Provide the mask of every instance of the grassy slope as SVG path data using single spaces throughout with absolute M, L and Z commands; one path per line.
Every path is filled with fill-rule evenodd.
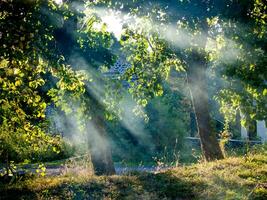
M 231 157 L 224 160 L 213 162 L 196 164 L 185 167 L 180 167 L 164 172 L 156 174 L 142 173 L 135 173 L 125 176 L 99 177 L 93 177 L 85 174 L 56 177 L 35 178 L 27 180 L 11 185 L 0 185 L 0 199 L 154 199 L 212 199 L 243 199 L 267 199 L 267 148 L 261 148 L 256 151 L 252 151 L 245 157 Z

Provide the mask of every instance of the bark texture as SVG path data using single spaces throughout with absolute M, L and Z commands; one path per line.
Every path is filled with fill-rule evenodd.
M 201 146 L 204 157 L 207 161 L 217 160 L 223 158 L 223 154 L 222 152 L 215 134 L 212 130 L 211 123 L 209 104 L 207 89 L 206 73 L 207 65 L 206 61 L 204 56 L 199 54 L 197 51 L 192 54 L 192 58 L 189 64 L 188 71 L 188 81 L 191 94 L 193 108 L 195 113 L 198 133 L 200 138 Z
M 95 131 L 94 129 L 94 134 L 92 140 L 93 144 L 91 144 L 92 148 L 91 149 L 91 157 L 95 174 L 98 175 L 111 175 L 115 174 L 115 170 L 114 165 L 112 159 L 111 149 L 108 142 L 106 130 L 104 121 L 98 116 L 97 116 L 92 120 Z

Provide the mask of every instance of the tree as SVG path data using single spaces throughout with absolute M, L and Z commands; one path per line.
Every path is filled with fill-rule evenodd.
M 51 146 L 57 151 L 58 139 L 51 136 L 47 131 L 45 120 L 46 116 L 45 113 L 47 105 L 53 103 L 67 113 L 78 112 L 81 117 L 81 124 L 86 124 L 92 116 L 96 123 L 96 127 L 103 130 L 103 125 L 101 116 L 105 116 L 105 109 L 99 101 L 94 97 L 93 92 L 85 85 L 92 82 L 87 75 L 89 74 L 78 70 L 68 65 L 69 60 L 65 59 L 64 57 L 68 58 L 70 52 L 64 50 L 59 46 L 65 41 L 59 41 L 57 34 L 63 28 L 62 20 L 69 23 L 73 18 L 74 14 L 67 4 L 58 5 L 52 1 L 1 1 L 1 7 L 3 10 L 0 23 L 1 27 L 1 65 L 0 69 L 1 101 L 0 118 L 1 130 L 1 157 L 8 162 L 11 160 L 20 161 L 24 158 L 29 158 L 29 154 L 24 153 L 29 149 L 26 145 L 36 150 L 46 145 Z M 79 44 L 75 41 L 76 37 L 72 38 L 77 45 L 67 44 L 69 48 L 73 48 L 82 49 L 81 42 L 87 43 L 86 48 L 90 49 L 91 53 L 95 53 L 104 46 L 109 43 L 109 34 L 103 30 L 97 32 L 87 27 L 86 32 L 78 33 L 77 29 L 73 30 L 79 37 Z M 114 169 L 111 157 L 110 151 L 104 151 L 110 154 L 102 159 L 109 162 L 110 167 L 99 173 L 114 173 Z M 90 63 L 96 65 L 96 60 L 91 58 Z M 76 110 L 75 104 L 79 104 L 80 109 Z
M 179 70 L 187 69 L 188 79 L 192 97 L 192 103 L 196 115 L 198 130 L 200 136 L 203 153 L 206 160 L 211 160 L 223 158 L 216 136 L 211 129 L 209 111 L 206 81 L 205 74 L 208 66 L 207 64 L 205 47 L 208 40 L 208 28 L 207 19 L 210 15 L 206 15 L 206 10 L 211 7 L 208 2 L 199 2 L 194 1 L 177 3 L 172 2 L 168 3 L 161 1 L 157 1 L 155 7 L 142 4 L 143 0 L 136 3 L 136 9 L 130 9 L 134 15 L 138 12 L 137 17 L 141 18 L 142 14 L 148 11 L 150 16 L 144 16 L 142 20 L 133 25 L 129 25 L 129 29 L 122 38 L 122 44 L 124 51 L 133 67 L 128 73 L 129 81 L 134 74 L 138 77 L 137 86 L 131 88 L 130 92 L 138 98 L 141 105 L 145 106 L 147 103 L 147 99 L 151 98 L 155 95 L 162 95 L 163 92 L 161 84 L 161 80 L 167 78 L 171 67 L 173 66 Z M 173 13 L 173 7 L 179 13 L 183 13 L 182 15 L 170 17 Z M 167 11 L 161 8 L 170 6 L 172 10 Z M 173 27 L 172 22 L 178 22 L 179 27 Z M 181 32 L 181 35 L 176 34 L 176 31 Z M 184 40 L 178 38 L 185 36 Z M 139 30 L 135 30 L 137 26 Z
M 163 44 L 178 58 L 179 62 L 187 71 L 189 84 L 192 96 L 192 103 L 195 110 L 202 147 L 203 152 L 206 160 L 220 159 L 223 157 L 217 141 L 216 136 L 211 129 L 209 111 L 206 78 L 206 70 L 211 66 L 218 68 L 223 65 L 219 75 L 227 78 L 226 80 L 236 85 L 221 91 L 220 97 L 221 110 L 225 115 L 227 112 L 226 124 L 228 124 L 229 116 L 239 110 L 245 113 L 250 113 L 246 121 L 250 121 L 256 118 L 261 119 L 265 119 L 263 110 L 266 103 L 265 93 L 266 84 L 265 71 L 265 56 L 263 47 L 266 42 L 262 39 L 266 25 L 265 7 L 263 1 L 255 1 L 254 6 L 252 1 L 215 1 L 156 1 L 152 2 L 142 1 L 131 1 L 121 4 L 116 1 L 111 7 L 117 8 L 121 7 L 124 12 L 129 12 L 138 17 L 147 19 L 135 24 L 133 23 L 129 25 L 135 31 L 127 31 L 125 38 L 129 41 L 136 43 L 131 47 L 127 47 L 126 52 L 134 68 L 129 74 L 130 79 L 134 74 L 138 74 L 141 83 L 139 87 L 134 87 L 130 89 L 131 93 L 134 89 L 138 95 L 145 94 L 142 96 L 153 97 L 153 92 L 147 95 L 145 90 L 151 90 L 160 84 L 161 75 L 165 76 L 170 66 L 165 64 L 165 69 L 162 69 L 160 63 L 164 63 L 164 60 L 146 59 L 149 54 L 148 48 L 152 53 L 156 48 L 152 47 L 161 40 L 170 44 Z M 150 82 L 150 77 L 145 74 L 150 65 L 161 70 L 158 71 L 154 69 L 150 71 L 158 81 Z M 239 23 L 248 23 L 247 35 L 243 30 L 240 31 Z M 242 50 L 242 55 L 237 55 L 233 50 L 232 55 L 226 53 L 234 48 Z M 256 20 L 256 24 L 249 15 L 250 11 Z M 235 76 L 242 80 L 240 90 L 240 82 L 233 78 Z M 144 99 L 139 101 L 145 105 L 148 100 Z M 229 64 L 229 59 L 234 60 L 238 60 L 238 62 L 233 62 Z M 130 44 L 123 41 L 122 46 Z M 247 41 L 257 42 L 253 45 Z M 148 81 L 149 86 L 144 82 Z M 135 30 L 137 26 L 139 30 Z
M 60 50 L 67 63 L 71 64 L 72 68 L 83 70 L 87 73 L 91 80 L 86 83 L 85 91 L 80 100 L 79 107 L 81 107 L 80 114 L 81 118 L 79 119 L 83 125 L 82 124 L 85 133 L 87 126 L 87 124 L 92 122 L 94 126 L 87 129 L 94 129 L 95 133 L 90 135 L 91 139 L 89 142 L 91 146 L 90 152 L 92 159 L 94 170 L 97 175 L 107 174 L 106 175 L 114 174 L 115 170 L 112 159 L 112 156 L 108 142 L 108 136 L 106 132 L 106 127 L 105 123 L 106 117 L 111 111 L 107 109 L 107 106 L 104 102 L 106 96 L 108 96 L 108 92 L 105 88 L 109 84 L 97 69 L 102 65 L 111 65 L 116 57 L 108 50 L 112 44 L 112 36 L 105 30 L 104 26 L 99 30 L 93 26 L 102 22 L 99 19 L 85 10 L 84 13 L 80 11 L 70 9 L 72 13 L 72 16 L 64 21 L 64 25 L 55 32 L 56 36 L 56 40 L 59 44 Z M 89 9 L 91 8 L 91 1 L 86 5 L 82 5 Z M 69 8 L 73 6 L 70 1 L 68 3 Z M 102 91 L 98 94 L 99 87 Z M 94 131 L 88 130 L 89 134 Z M 61 94 L 54 94 L 54 96 L 58 96 Z M 80 62 L 81 59 L 84 63 Z M 87 15 L 83 14 L 87 12 Z
M 218 99 L 221 105 L 221 111 L 224 113 L 226 121 L 235 121 L 236 116 L 241 112 L 242 119 L 241 121 L 243 126 L 248 128 L 250 132 L 255 132 L 255 120 L 267 120 L 266 107 L 267 100 L 266 95 L 266 77 L 267 79 L 266 68 L 266 10 L 263 1 L 245 1 L 239 6 L 237 15 L 227 14 L 231 16 L 227 19 L 223 19 L 222 22 L 224 29 L 224 37 L 229 38 L 234 42 L 234 46 L 226 42 L 222 50 L 223 51 L 230 51 L 236 56 L 235 59 L 230 62 L 222 59 L 217 64 L 224 67 L 221 70 L 224 80 L 229 83 L 222 89 L 218 95 Z M 229 9 L 230 10 L 236 9 L 235 4 L 231 3 Z M 246 27 L 242 25 L 246 23 Z
M 45 112 L 47 105 L 52 101 L 48 94 L 43 91 L 46 86 L 45 75 L 53 75 L 57 80 L 62 78 L 62 71 L 71 78 L 70 84 L 75 84 L 75 91 L 78 93 L 82 91 L 82 84 L 75 73 L 69 73 L 62 63 L 57 63 L 59 56 L 54 56 L 55 49 L 51 48 L 54 43 L 50 41 L 54 38 L 50 34 L 54 27 L 46 23 L 48 21 L 47 16 L 40 16 L 41 8 L 52 10 L 49 3 L 21 1 L 14 2 L 8 1 L 2 1 L 1 4 L 2 11 L 0 24 L 1 28 L 1 38 L 0 85 L 1 97 L 0 101 L 1 105 L 0 111 L 1 115 L 0 119 L 1 131 L 0 139 L 1 143 L 1 159 L 7 163 L 7 174 L 11 170 L 10 163 L 12 161 L 22 162 L 25 158 L 29 159 L 33 151 L 37 152 L 42 149 L 52 148 L 56 151 L 58 151 L 59 140 L 46 133 Z

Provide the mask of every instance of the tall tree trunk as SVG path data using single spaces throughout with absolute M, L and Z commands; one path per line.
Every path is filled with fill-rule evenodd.
M 88 129 L 90 149 L 91 159 L 95 175 L 111 175 L 115 174 L 115 169 L 114 164 L 112 158 L 111 148 L 108 139 L 107 129 L 104 116 L 105 110 L 104 106 L 101 103 L 101 96 L 95 96 L 92 92 L 95 88 L 93 87 L 85 91 L 87 92 L 85 94 L 88 99 L 88 105 L 92 105 L 94 109 L 91 110 L 91 114 L 92 118 L 88 123 L 89 124 Z M 97 75 L 96 74 L 94 84 L 99 84 Z
M 111 153 L 111 149 L 108 142 L 107 136 L 106 129 L 103 116 L 104 111 L 103 107 L 97 98 L 90 92 L 92 91 L 87 91 L 88 98 L 90 98 L 90 104 L 94 106 L 95 111 L 92 115 L 92 126 L 94 127 L 89 127 L 89 132 L 94 132 L 90 138 L 91 147 L 90 151 L 93 168 L 96 175 L 110 175 L 115 174 L 115 170 L 113 162 Z M 80 50 L 77 46 L 76 40 L 77 38 L 75 37 L 77 29 L 77 16 L 75 15 L 66 21 L 65 20 L 63 27 L 59 28 L 55 33 L 55 38 L 56 38 L 59 50 L 62 52 L 65 58 L 68 62 L 72 64 L 72 67 L 79 69 L 80 66 L 76 63 L 71 63 L 70 60 L 71 55 L 76 53 L 86 60 L 89 60 L 85 53 Z
M 90 88 L 85 92 L 90 101 L 88 105 L 93 105 L 93 110 L 91 112 L 92 119 L 91 121 L 92 125 L 89 129 L 90 138 L 89 138 L 91 146 L 90 152 L 91 154 L 91 158 L 95 174 L 98 175 L 111 175 L 115 174 L 115 169 L 114 164 L 112 159 L 111 148 L 109 144 L 107 132 L 107 128 L 104 115 L 105 111 L 105 107 L 101 104 L 103 93 L 96 95 L 95 96 L 92 92 L 97 89 L 97 86 L 101 85 L 101 80 L 102 82 L 101 75 L 99 78 L 99 74 L 95 74 L 94 79 L 94 83 L 92 83 Z
M 209 106 L 208 96 L 207 91 L 206 74 L 207 64 L 204 56 L 199 53 L 195 51 L 192 55 L 192 59 L 189 64 L 188 71 L 188 81 L 191 94 L 193 108 L 196 116 L 197 127 L 201 143 L 202 152 L 206 160 L 210 161 L 223 158 L 223 154 L 221 150 L 215 134 L 212 130 Z
M 103 120 L 100 116 L 93 116 L 92 120 L 95 131 L 93 138 L 91 138 L 92 140 L 91 147 L 92 145 L 91 152 L 91 157 L 94 170 L 95 174 L 98 175 L 111 175 L 115 174 L 115 170 L 112 158 L 111 149 L 108 142 L 106 131 L 105 124 Z

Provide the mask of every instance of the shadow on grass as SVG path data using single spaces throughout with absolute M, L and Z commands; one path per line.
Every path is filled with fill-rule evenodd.
M 168 199 L 184 199 L 182 200 L 191 199 L 196 199 L 197 197 L 195 193 L 194 192 L 194 187 L 198 186 L 199 187 L 204 187 L 205 183 L 195 182 L 194 183 L 183 180 L 172 175 L 171 173 L 165 172 L 166 173 L 152 174 L 144 174 L 138 177 L 141 186 L 142 185 L 144 189 L 144 190 L 152 194 L 156 193 L 159 199 L 167 198 Z
M 0 200 L 19 200 L 17 199 L 30 200 L 37 199 L 37 197 L 36 193 L 28 189 L 24 189 L 22 190 L 18 189 L 14 189 L 2 190 L 1 188 L 0 193 Z
M 147 200 L 168 199 L 185 200 L 198 199 L 194 191 L 194 187 L 205 187 L 205 184 L 201 182 L 189 182 L 176 177 L 167 172 L 157 174 L 136 172 L 126 176 L 97 177 L 93 177 L 85 181 L 79 182 L 71 181 L 71 180 L 57 185 L 45 186 L 40 190 L 32 189 L 14 189 L 10 188 L 4 192 L 3 196 L 1 195 L 0 199 L 40 199 L 72 199 L 79 200 L 88 199 L 92 200 L 97 199 L 119 199 L 117 200 L 129 199 Z

